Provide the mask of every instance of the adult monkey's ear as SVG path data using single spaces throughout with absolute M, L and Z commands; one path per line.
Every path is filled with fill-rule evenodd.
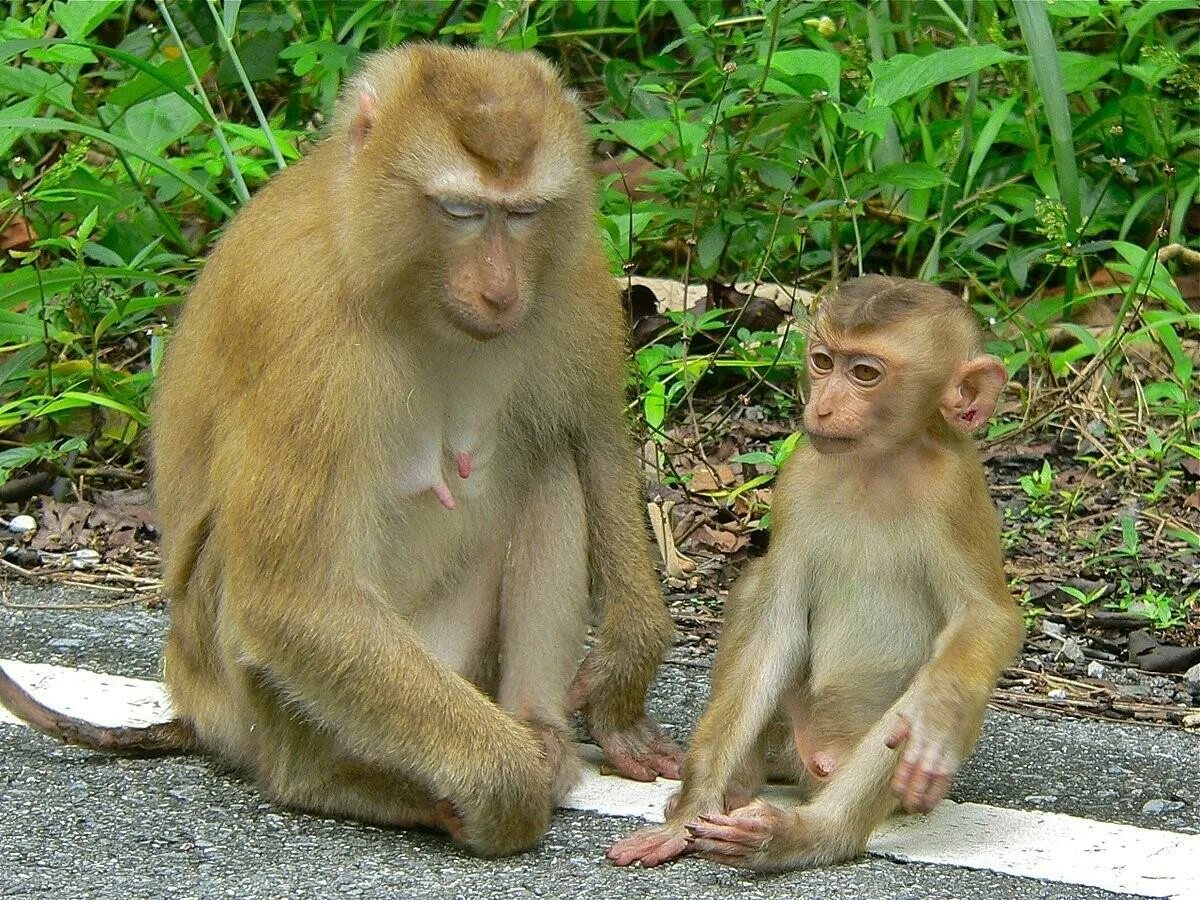
M 365 144 L 377 120 L 379 113 L 379 101 L 373 86 L 363 81 L 355 85 L 350 101 L 354 104 L 348 131 L 350 149 L 356 153 Z
M 957 431 L 968 433 L 991 419 L 998 399 L 1007 381 L 1006 369 L 1000 360 L 990 355 L 981 355 L 973 358 L 959 365 L 940 400 L 940 409 L 947 422 Z

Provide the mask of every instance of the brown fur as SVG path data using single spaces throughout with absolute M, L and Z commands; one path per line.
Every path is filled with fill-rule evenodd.
M 644 695 L 672 633 L 646 549 L 634 452 L 623 425 L 624 332 L 619 301 L 596 235 L 588 149 L 582 120 L 552 67 L 536 56 L 415 46 L 370 57 L 346 93 L 331 135 L 308 158 L 274 178 L 236 218 L 201 273 L 168 353 L 154 408 L 155 482 L 172 619 L 166 652 L 166 679 L 178 714 L 205 751 L 253 773 L 266 794 L 281 804 L 388 825 L 441 827 L 480 854 L 506 854 L 534 844 L 575 771 L 566 733 L 568 694 L 583 648 L 589 610 L 599 610 L 598 641 L 569 698 L 587 708 L 590 727 L 620 769 L 638 777 L 678 773 L 678 751 L 643 714 Z M 516 225 L 489 192 L 479 222 L 453 222 L 438 206 L 442 181 L 451 200 L 469 191 L 529 193 L 548 203 L 532 222 Z M 469 477 L 453 474 L 458 450 L 469 460 Z M 456 509 L 438 503 L 435 486 L 455 495 Z M 504 256 L 506 271 L 497 274 L 493 249 Z M 503 309 L 486 296 L 500 284 Z
M 683 786 L 664 826 L 642 831 L 614 845 L 608 856 L 619 864 L 655 865 L 688 851 L 735 865 L 764 870 L 814 865 L 852 858 L 862 852 L 872 830 L 902 803 L 909 809 L 929 809 L 944 796 L 953 772 L 975 744 L 989 694 L 1023 637 L 1022 619 L 1005 586 L 998 524 L 976 452 L 963 434 L 962 411 L 990 415 L 1004 370 L 973 343 L 958 349 L 918 342 L 905 330 L 928 317 L 957 316 L 962 306 L 953 298 L 923 284 L 888 280 L 881 296 L 879 278 L 849 283 L 818 316 L 813 346 L 826 347 L 837 365 L 816 384 L 804 418 L 816 422 L 814 407 L 830 390 L 855 411 L 829 432 L 850 443 L 827 455 L 803 445 L 782 469 L 774 494 L 771 549 L 765 558 L 749 566 L 729 595 L 710 699 L 687 754 Z M 815 799 L 785 811 L 760 801 L 740 807 L 772 771 L 763 751 L 781 729 L 790 731 L 792 760 Z M 889 374 L 870 389 L 836 384 L 856 360 L 874 360 Z M 893 414 L 881 420 L 878 406 L 890 406 Z

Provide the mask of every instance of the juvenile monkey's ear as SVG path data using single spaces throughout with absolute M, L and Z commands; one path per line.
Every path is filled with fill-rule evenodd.
M 354 108 L 351 115 L 348 132 L 351 151 L 356 152 L 365 144 L 376 122 L 379 112 L 379 100 L 374 90 L 369 84 L 363 83 L 355 87 L 353 97 Z
M 987 422 L 993 414 L 997 401 L 1007 381 L 1007 374 L 1003 363 L 994 356 L 982 355 L 971 359 L 959 365 L 940 401 L 940 409 L 947 422 L 958 431 L 967 433 Z

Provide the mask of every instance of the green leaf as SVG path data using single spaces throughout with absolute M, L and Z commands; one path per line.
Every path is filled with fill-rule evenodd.
M 725 246 L 726 236 L 719 222 L 713 222 L 708 225 L 697 244 L 697 260 L 702 270 L 709 270 L 715 264 Z
M 922 58 L 909 54 L 903 54 L 871 64 L 870 68 L 874 79 L 873 106 L 891 106 L 900 100 L 933 86 L 962 78 L 993 65 L 1019 58 L 996 45 L 964 46 L 936 51 Z
M 9 127 L 40 133 L 77 133 L 86 135 L 96 140 L 110 144 L 128 154 L 141 159 L 207 200 L 225 216 L 232 217 L 235 210 L 185 172 L 180 171 L 163 158 L 146 150 L 130 140 L 85 124 L 50 118 L 16 118 L 0 123 L 0 138 Z
M 10 118 L 24 118 L 36 112 L 41 102 L 38 97 L 31 97 L 14 104 L 0 111 L 0 157 L 5 157 L 21 136 L 21 132 L 15 129 L 5 130 L 3 126 L 5 121 Z
M 99 207 L 94 207 L 85 217 L 78 227 L 76 234 L 76 240 L 81 246 L 89 238 L 97 223 L 99 211 Z
M 660 381 L 656 381 L 651 384 L 644 397 L 643 402 L 644 415 L 648 426 L 653 429 L 658 429 L 664 422 L 666 410 L 666 396 L 665 385 Z
M 182 59 L 169 60 L 157 66 L 131 55 L 130 60 L 122 60 L 111 48 L 101 48 L 101 52 L 105 53 L 138 69 L 139 74 L 113 89 L 107 96 L 107 102 L 121 108 L 126 108 L 166 92 L 174 93 L 186 100 L 210 125 L 214 122 L 204 107 L 184 84 L 189 75 L 186 62 Z M 189 51 L 189 57 L 198 74 L 202 76 L 211 68 L 211 50 L 206 46 Z M 139 60 L 135 64 L 131 60 Z
M 53 5 L 52 17 L 61 26 L 68 37 L 78 40 L 85 38 L 123 5 L 123 0 L 69 0 L 64 3 L 60 0 Z
M 672 122 L 667 119 L 634 119 L 604 123 L 603 128 L 607 130 L 618 140 L 637 150 L 646 151 L 663 141 L 672 130 Z
M 882 140 L 886 137 L 888 127 L 894 120 L 889 106 L 871 107 L 864 112 L 854 109 L 846 109 L 842 111 L 842 119 L 848 127 L 860 132 L 871 134 Z
M 873 174 L 878 182 L 911 189 L 924 189 L 937 187 L 949 183 L 949 177 L 939 169 L 927 163 L 921 162 L 905 162 L 887 166 Z
M 147 425 L 149 421 L 146 414 L 128 405 L 106 395 L 85 393 L 76 391 L 65 391 L 57 398 L 36 411 L 37 416 L 50 415 L 57 412 L 91 406 L 101 406 L 125 414 L 141 425 Z
M 40 271 L 32 266 L 24 266 L 14 271 L 0 273 L 0 310 L 39 300 L 43 291 L 46 298 L 70 289 L 80 281 L 82 273 L 73 265 L 62 265 Z M 153 282 L 165 284 L 182 285 L 184 280 L 168 273 L 137 269 L 92 267 L 87 270 L 90 277 L 116 281 Z
M 786 76 L 808 75 L 818 78 L 823 82 L 833 101 L 837 102 L 840 96 L 840 84 L 841 62 L 837 54 L 820 50 L 803 48 L 790 50 L 779 50 L 772 55 L 770 60 L 772 73 L 780 73 Z M 758 61 L 764 66 L 767 60 L 765 50 Z
M 1010 115 L 1017 101 L 1015 96 L 1000 103 L 992 112 L 977 138 L 973 150 L 963 188 L 963 196 L 969 195 L 970 189 L 979 170 L 1001 129 Z
M 49 72 L 28 64 L 20 66 L 7 65 L 0 68 L 0 92 L 28 97 L 42 98 L 47 102 L 62 109 L 71 109 L 71 84 L 60 75 Z
M 160 154 L 165 148 L 192 133 L 203 119 L 183 98 L 176 94 L 164 94 L 152 99 L 141 102 L 129 108 L 124 118 L 112 128 L 115 133 L 122 133 L 147 150 Z
M 757 465 L 775 465 L 775 459 L 772 454 L 762 451 L 753 451 L 735 455 L 731 461 L 744 464 Z
M 1104 87 L 1102 80 L 1115 66 L 1115 61 L 1110 58 L 1072 51 L 1059 51 L 1058 55 L 1063 79 L 1063 90 L 1069 94 L 1095 87 Z

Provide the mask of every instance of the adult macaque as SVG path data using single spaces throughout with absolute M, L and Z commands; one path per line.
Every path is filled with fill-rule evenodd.
M 538 840 L 574 773 L 566 720 L 571 703 L 585 707 L 592 733 L 616 768 L 632 778 L 678 777 L 682 754 L 644 714 L 644 696 L 672 634 L 641 524 L 640 479 L 623 422 L 624 328 L 616 290 L 597 237 L 588 144 L 579 112 L 551 66 L 537 56 L 416 46 L 372 56 L 347 89 L 327 141 L 263 189 L 230 226 L 199 279 L 169 352 L 154 410 L 154 461 L 167 587 L 173 600 L 164 674 L 187 742 L 255 774 L 266 795 L 287 806 L 386 825 L 438 827 L 481 855 L 506 854 Z M 592 604 L 600 610 L 595 648 L 580 668 Z
M 968 307 L 943 290 L 918 282 L 869 275 L 849 283 L 820 307 L 809 342 L 810 397 L 803 417 L 809 440 L 782 469 L 774 495 L 770 552 L 744 572 L 730 595 L 713 675 L 712 695 L 686 758 L 683 783 L 663 826 L 643 830 L 615 844 L 607 856 L 618 864 L 656 865 L 688 851 L 729 864 L 765 870 L 830 863 L 860 855 L 873 829 L 898 807 L 928 812 L 946 795 L 951 778 L 977 739 L 988 697 L 1023 638 L 1022 617 L 1006 589 L 997 518 L 969 432 L 987 421 L 1007 378 L 1001 362 L 981 352 L 981 336 Z M 786 810 L 752 798 L 765 779 L 797 780 L 812 790 L 809 803 Z

